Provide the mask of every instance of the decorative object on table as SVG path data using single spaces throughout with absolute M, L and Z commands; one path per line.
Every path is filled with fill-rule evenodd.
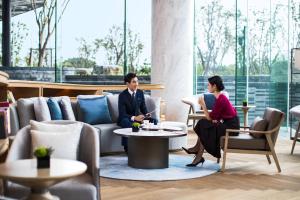
M 50 168 L 50 157 L 52 153 L 55 150 L 51 147 L 47 147 L 41 146 L 36 149 L 35 148 L 34 154 L 37 159 L 37 168 Z
M 10 125 L 9 118 L 10 120 L 9 113 L 9 102 L 5 101 L 6 102 L 0 102 L 0 139 L 5 139 L 7 138 L 9 133 L 10 133 Z
M 245 98 L 242 103 L 243 106 L 247 106 L 248 104 L 247 100 Z
M 139 132 L 139 129 L 141 124 L 137 122 L 134 122 L 132 125 L 132 132 Z

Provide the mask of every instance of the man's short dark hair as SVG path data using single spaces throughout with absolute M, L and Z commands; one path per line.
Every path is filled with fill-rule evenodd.
M 126 83 L 130 83 L 133 78 L 137 77 L 138 76 L 134 73 L 128 73 L 124 78 L 124 82 Z

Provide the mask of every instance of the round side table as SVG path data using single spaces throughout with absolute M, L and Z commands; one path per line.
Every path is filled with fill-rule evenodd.
M 62 159 L 50 159 L 50 168 L 40 169 L 37 168 L 37 159 L 26 159 L 24 160 L 18 160 L 1 164 L 0 165 L 0 177 L 30 188 L 31 188 L 31 193 L 24 199 L 33 200 L 56 200 L 60 198 L 51 195 L 48 188 L 60 182 L 65 180 L 79 175 L 84 173 L 87 168 L 86 164 L 79 161 L 70 160 Z

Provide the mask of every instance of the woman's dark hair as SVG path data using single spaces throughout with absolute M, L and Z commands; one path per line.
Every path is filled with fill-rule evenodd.
M 128 73 L 124 78 L 124 82 L 126 83 L 130 83 L 133 78 L 137 77 L 135 73 Z
M 219 76 L 213 76 L 209 78 L 208 77 L 208 82 L 212 85 L 216 85 L 217 90 L 220 91 L 224 90 L 225 88 L 221 77 Z

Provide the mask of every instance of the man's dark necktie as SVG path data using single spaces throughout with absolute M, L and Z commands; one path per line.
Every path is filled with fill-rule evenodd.
M 134 114 L 137 115 L 138 114 L 137 111 L 139 109 L 137 109 L 136 94 L 134 91 L 131 96 L 131 100 L 132 106 L 134 110 Z

